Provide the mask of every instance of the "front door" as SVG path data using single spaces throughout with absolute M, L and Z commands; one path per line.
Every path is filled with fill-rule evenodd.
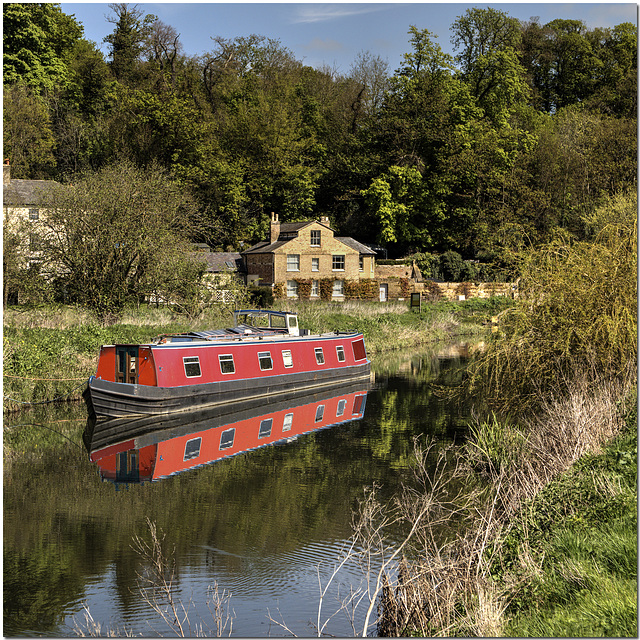
M 379 298 L 381 302 L 383 302 L 387 301 L 388 295 L 388 284 L 384 283 L 385 284 L 380 284 L 379 291 Z
M 116 346 L 116 382 L 120 382 L 134 384 L 138 382 L 138 346 Z

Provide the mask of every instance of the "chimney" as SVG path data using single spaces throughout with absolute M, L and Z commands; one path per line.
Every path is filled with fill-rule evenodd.
M 5 162 L 3 166 L 3 185 L 5 185 L 10 184 L 11 180 L 10 169 L 10 164 L 9 160 L 5 160 Z
M 273 243 L 277 241 L 279 237 L 280 233 L 280 223 L 278 219 L 278 215 L 272 212 L 271 217 L 271 221 L 270 242 Z
M 321 216 L 320 221 L 321 223 L 326 225 L 329 226 L 330 224 L 329 217 L 327 216 Z

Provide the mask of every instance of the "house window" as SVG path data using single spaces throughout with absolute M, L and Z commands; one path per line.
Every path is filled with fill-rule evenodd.
M 37 208 L 30 208 L 29 211 L 29 220 L 35 221 L 39 220 L 39 209 Z
M 292 426 L 293 418 L 293 413 L 289 413 L 284 416 L 282 431 L 284 432 L 289 431 L 290 431 Z
M 202 438 L 196 438 L 187 441 L 185 448 L 184 456 L 183 460 L 185 461 L 193 459 L 198 457 L 200 453 L 201 443 Z
M 269 437 L 271 434 L 273 420 L 271 419 L 262 420 L 260 424 L 258 437 L 259 439 Z
M 332 270 L 337 271 L 345 271 L 345 255 L 332 255 Z
M 359 271 L 364 271 L 364 259 L 362 255 L 360 255 L 359 258 Z
M 231 428 L 222 432 L 221 437 L 220 444 L 219 448 L 220 450 L 232 447 L 234 442 L 235 432 L 235 428 Z
M 338 360 L 340 362 L 344 362 L 346 358 L 345 356 L 344 347 L 340 345 L 336 347 L 336 351 Z
M 235 368 L 234 364 L 233 355 L 229 354 L 219 355 L 219 360 L 221 372 L 223 374 L 231 374 L 235 373 Z
M 273 369 L 273 363 L 270 352 L 259 352 L 258 355 L 260 367 L 261 370 L 269 370 Z
M 339 296 L 343 296 L 344 294 L 344 281 L 342 280 L 335 280 L 333 284 L 333 296 L 337 297 Z
M 298 285 L 296 281 L 294 280 L 288 280 L 287 283 L 287 297 L 291 297 L 293 298 L 297 297 L 298 293 Z
M 322 347 L 316 347 L 315 350 L 315 355 L 317 364 L 321 365 L 324 364 L 324 356 Z
M 299 271 L 300 265 L 300 254 L 291 254 L 287 256 L 287 271 Z
M 198 356 L 193 357 L 183 357 L 183 361 L 185 372 L 186 377 L 201 377 L 201 370 Z
M 313 280 L 312 282 L 311 291 L 310 295 L 313 297 L 317 297 L 320 295 L 319 288 L 319 281 L 317 280 Z
M 283 363 L 286 368 L 290 368 L 293 366 L 292 355 L 290 350 L 284 350 L 286 351 L 282 351 L 282 353 Z
M 341 399 L 338 403 L 337 409 L 336 416 L 339 417 L 343 415 L 346 407 L 346 401 L 345 399 Z
M 311 267 L 312 271 L 319 271 L 319 258 L 317 257 L 311 259 Z
M 312 230 L 310 233 L 310 242 L 311 246 L 320 246 L 321 244 L 321 231 L 319 230 Z
M 315 421 L 316 423 L 322 421 L 324 413 L 325 406 L 320 404 L 317 408 L 315 417 Z

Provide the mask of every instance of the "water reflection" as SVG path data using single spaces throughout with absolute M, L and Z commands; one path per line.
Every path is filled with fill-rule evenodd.
M 163 417 L 153 416 L 128 419 L 113 419 L 101 420 L 89 418 L 83 438 L 92 462 L 96 463 L 102 480 L 114 482 L 116 489 L 129 484 L 155 481 L 261 447 L 291 441 L 303 434 L 361 419 L 364 415 L 367 394 L 370 385 L 361 381 L 343 387 L 339 394 L 335 389 L 316 393 L 292 394 L 283 400 L 264 400 L 243 406 L 242 410 L 230 411 L 229 407 L 176 414 Z

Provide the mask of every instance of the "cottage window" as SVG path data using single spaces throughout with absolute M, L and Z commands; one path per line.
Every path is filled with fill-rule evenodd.
M 315 355 L 317 364 L 322 365 L 325 363 L 323 351 L 322 347 L 316 347 L 315 350 Z
M 282 353 L 283 363 L 286 368 L 290 368 L 293 366 L 292 355 L 290 350 L 284 350 L 286 351 L 282 351 Z
M 317 408 L 315 417 L 315 421 L 316 423 L 322 421 L 324 413 L 325 406 L 320 404 Z
M 300 254 L 288 254 L 287 257 L 287 271 L 299 271 L 300 265 Z
M 201 445 L 202 438 L 196 438 L 194 439 L 188 440 L 185 446 L 184 458 L 182 459 L 185 461 L 193 459 L 198 457 L 200 453 Z
M 235 373 L 235 367 L 233 358 L 233 354 L 220 354 L 219 357 L 219 362 L 222 375 L 223 374 L 231 374 Z
M 39 220 L 39 209 L 37 208 L 30 208 L 29 211 L 29 219 L 33 221 L 35 221 Z
M 344 281 L 342 280 L 335 280 L 333 284 L 333 296 L 344 296 Z
M 289 431 L 290 431 L 292 426 L 293 418 L 293 413 L 289 413 L 284 416 L 282 431 L 284 432 Z
M 262 420 L 260 424 L 258 437 L 259 439 L 269 437 L 271 434 L 273 420 L 271 419 Z
M 361 254 L 359 257 L 359 269 L 360 271 L 364 271 L 364 258 Z
M 345 255 L 332 255 L 332 270 L 337 271 L 345 271 Z
M 294 280 L 288 280 L 287 283 L 287 297 L 291 297 L 294 298 L 298 296 L 298 283 Z
M 311 269 L 316 272 L 319 271 L 319 258 L 317 257 L 311 259 Z
M 312 282 L 310 295 L 313 297 L 317 297 L 320 295 L 319 286 L 319 281 L 317 280 L 313 280 Z
M 222 431 L 219 449 L 221 450 L 223 449 L 230 448 L 233 446 L 235 434 L 235 428 Z
M 201 371 L 200 364 L 198 355 L 191 357 L 183 357 L 183 361 L 185 372 L 186 377 L 201 377 Z
M 336 347 L 336 349 L 337 357 L 339 362 L 344 362 L 346 358 L 345 355 L 344 347 L 340 345 Z
M 310 233 L 310 242 L 311 246 L 320 246 L 321 244 L 321 231 L 319 230 L 312 230 Z
M 273 363 L 270 352 L 259 352 L 258 355 L 260 367 L 261 370 L 269 370 L 273 369 Z
M 346 407 L 346 400 L 344 399 L 340 399 L 342 400 L 339 400 L 337 408 L 336 417 L 339 417 L 343 415 Z

